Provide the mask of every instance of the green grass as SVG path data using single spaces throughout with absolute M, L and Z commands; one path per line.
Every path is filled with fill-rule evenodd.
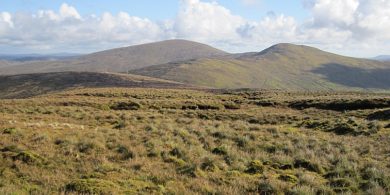
M 132 73 L 175 81 L 199 86 L 203 86 L 217 88 L 247 88 L 270 89 L 297 90 L 322 91 L 343 91 L 347 90 L 352 91 L 389 91 L 390 87 L 387 83 L 389 83 L 386 75 L 380 73 L 389 72 L 389 66 L 380 62 L 362 59 L 346 57 L 322 51 L 314 48 L 289 44 L 280 44 L 256 54 L 247 54 L 241 57 L 209 58 L 153 66 L 131 71 Z M 369 75 L 370 71 L 378 71 L 376 75 Z M 322 69 L 327 74 L 321 74 L 317 71 Z
M 276 194 L 333 194 L 337 193 L 368 194 L 386 194 L 390 189 L 390 169 L 389 152 L 390 136 L 389 121 L 381 116 L 390 106 L 376 103 L 389 101 L 388 94 L 348 93 L 296 93 L 276 91 L 239 91 L 209 92 L 189 90 L 104 88 L 106 89 L 81 89 L 27 99 L 0 100 L 0 194 L 54 194 L 59 193 L 90 194 Z M 342 110 L 333 109 L 334 102 L 346 108 Z M 346 133 L 340 133 L 340 126 L 348 126 Z

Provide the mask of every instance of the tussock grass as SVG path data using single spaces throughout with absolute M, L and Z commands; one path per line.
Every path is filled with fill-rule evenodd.
M 92 194 L 308 194 L 362 193 L 373 194 L 384 194 L 390 190 L 390 161 L 389 157 L 390 131 L 387 120 L 382 117 L 387 108 L 374 108 L 348 109 L 341 111 L 325 107 L 295 107 L 290 105 L 299 101 L 308 103 L 312 99 L 325 105 L 332 99 L 347 100 L 349 106 L 354 100 L 369 102 L 374 99 L 390 99 L 386 94 L 362 94 L 348 93 L 328 94 L 312 93 L 308 94 L 267 91 L 256 92 L 246 91 L 215 93 L 187 90 L 153 89 L 82 89 L 28 99 L 0 101 L 0 194 L 48 194 L 59 193 Z M 259 100 L 273 104 L 259 103 Z

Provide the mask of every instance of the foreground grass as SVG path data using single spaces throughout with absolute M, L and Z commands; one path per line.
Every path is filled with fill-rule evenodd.
M 197 91 L 145 89 L 85 89 L 22 100 L 0 100 L 0 194 L 47 194 L 58 193 L 91 194 L 301 194 L 321 194 L 350 193 L 387 194 L 390 189 L 390 122 L 388 116 L 390 105 L 389 95 L 348 93 L 340 94 L 312 94 L 273 92 L 244 92 L 210 93 Z

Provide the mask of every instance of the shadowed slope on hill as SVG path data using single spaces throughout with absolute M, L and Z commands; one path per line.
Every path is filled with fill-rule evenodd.
M 341 84 L 342 85 L 351 87 L 366 88 L 384 89 L 386 90 L 390 89 L 390 68 L 372 69 L 364 69 L 355 67 L 351 67 L 340 64 L 336 64 L 330 63 L 332 64 L 325 64 L 313 70 L 312 72 L 318 74 L 325 76 L 325 79 L 333 83 Z
M 85 72 L 60 72 L 58 73 L 49 73 L 31 74 L 8 76 L 0 76 L 0 98 L 23 98 L 58 91 L 74 88 L 95 87 L 132 87 L 136 88 L 140 87 L 145 88 L 191 88 L 187 85 L 169 81 L 141 76 L 133 75 L 114 74 Z

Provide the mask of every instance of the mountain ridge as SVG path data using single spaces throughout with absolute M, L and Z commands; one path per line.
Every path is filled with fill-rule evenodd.
M 46 62 L 23 63 L 10 67 L 0 68 L 0 74 L 13 74 L 34 73 L 51 72 L 74 71 L 105 72 L 126 72 L 130 70 L 154 65 L 163 64 L 170 62 L 187 60 L 206 57 L 219 56 L 227 55 L 228 53 L 204 44 L 185 40 L 168 40 L 164 41 L 119 48 L 97 52 L 81 56 L 73 60 Z
M 113 72 L 128 73 L 174 81 L 191 85 L 215 88 L 250 88 L 296 90 L 325 90 L 329 91 L 336 90 L 390 90 L 390 80 L 386 74 L 390 74 L 390 63 L 381 62 L 373 60 L 348 57 L 328 52 L 309 46 L 286 43 L 277 44 L 258 52 L 252 52 L 237 54 L 231 54 L 204 44 L 183 40 L 169 40 L 158 42 L 120 48 L 98 52 L 82 56 L 75 60 L 57 61 L 48 63 L 42 62 L 16 64 L 0 65 L 0 75 L 14 75 L 24 73 L 65 72 L 69 71 L 88 72 Z
M 390 89 L 389 80 L 386 76 L 381 74 L 381 72 L 387 73 L 390 65 L 373 60 L 348 57 L 335 54 L 307 46 L 282 43 L 274 45 L 260 52 L 243 54 L 230 58 L 219 58 L 199 59 L 191 62 L 173 63 L 151 67 L 130 71 L 131 73 L 177 81 L 197 85 L 221 88 L 251 88 L 309 90 L 341 90 L 352 89 L 357 90 L 374 89 L 386 90 Z M 348 83 L 339 81 L 343 76 L 344 71 Z M 372 76 L 368 72 L 372 70 L 378 70 Z M 330 72 L 338 77 L 333 78 Z M 338 72 L 333 70 L 338 68 Z

